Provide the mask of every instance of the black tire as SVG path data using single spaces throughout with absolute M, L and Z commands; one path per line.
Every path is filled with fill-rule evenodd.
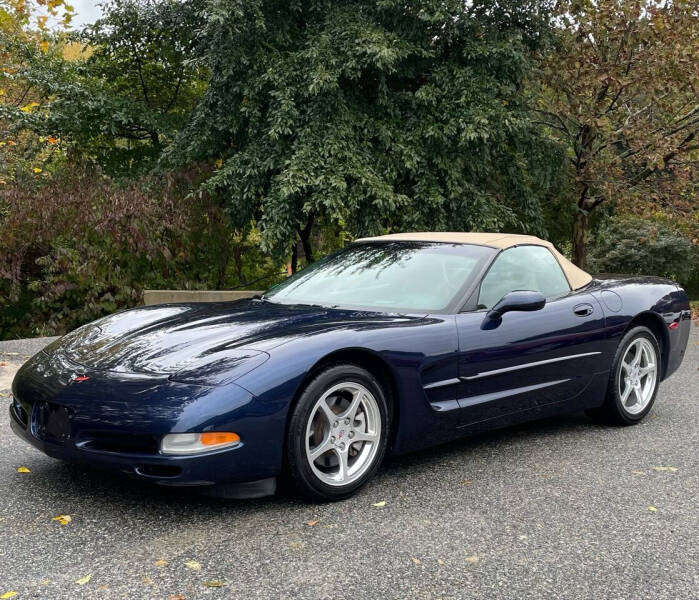
M 391 428 L 391 406 L 383 387 L 370 372 L 354 364 L 336 364 L 328 367 L 320 372 L 306 385 L 292 411 L 286 440 L 287 474 L 291 484 L 302 496 L 314 501 L 336 501 L 344 499 L 356 493 L 376 472 L 385 456 Z M 346 381 L 364 386 L 374 397 L 380 417 L 380 434 L 372 460 L 367 461 L 366 469 L 358 479 L 345 485 L 328 485 L 314 473 L 306 453 L 306 441 L 309 422 L 314 416 L 316 404 L 326 391 Z
M 636 326 L 627 332 L 619 343 L 612 365 L 604 404 L 598 408 L 588 410 L 587 414 L 596 421 L 607 424 L 616 425 L 633 425 L 639 423 L 650 411 L 657 395 L 662 369 L 662 358 L 661 345 L 651 330 L 643 326 Z M 657 370 L 654 385 L 650 399 L 644 409 L 635 413 L 628 410 L 622 401 L 620 390 L 620 379 L 622 375 L 622 361 L 629 347 L 641 338 L 648 340 L 654 352 L 654 358 Z

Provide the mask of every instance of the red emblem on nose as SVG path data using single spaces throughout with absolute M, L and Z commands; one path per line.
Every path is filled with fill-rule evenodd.
M 78 376 L 74 378 L 75 383 L 76 382 L 81 382 L 90 379 L 90 377 L 88 376 Z

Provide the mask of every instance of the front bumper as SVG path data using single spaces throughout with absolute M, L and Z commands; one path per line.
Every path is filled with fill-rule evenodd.
M 9 411 L 12 430 L 20 437 L 49 456 L 68 461 L 85 463 L 165 486 L 198 486 L 237 485 L 250 490 L 244 494 L 227 494 L 237 497 L 259 496 L 274 490 L 268 483 L 260 487 L 257 482 L 276 478 L 281 468 L 284 423 L 284 414 L 276 404 L 263 404 L 243 388 L 232 383 L 217 387 L 209 387 L 178 383 L 161 378 L 146 378 L 116 373 L 92 372 L 86 380 L 76 382 L 76 375 L 84 373 L 81 367 L 66 364 L 64 359 L 57 365 L 55 356 L 37 355 L 21 368 L 13 383 L 13 400 Z M 240 435 L 241 443 L 232 447 L 193 455 L 176 456 L 159 454 L 159 444 L 163 434 L 200 431 L 234 431 Z
M 181 456 L 168 456 L 153 454 L 125 453 L 93 450 L 68 441 L 60 442 L 41 439 L 32 433 L 30 424 L 28 428 L 22 425 L 11 405 L 10 410 L 10 421 L 12 430 L 21 438 L 50 457 L 72 462 L 86 463 L 118 471 L 132 477 L 151 481 L 157 484 L 175 486 L 206 486 L 218 484 L 221 478 L 228 480 L 225 474 L 235 470 L 236 452 L 243 449 L 244 445 L 199 455 Z

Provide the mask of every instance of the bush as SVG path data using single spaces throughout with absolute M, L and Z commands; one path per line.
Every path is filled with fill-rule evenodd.
M 655 220 L 637 216 L 625 215 L 611 218 L 600 226 L 589 251 L 589 270 L 594 273 L 616 273 L 663 276 L 679 282 L 693 292 L 697 281 L 697 264 L 699 260 L 699 250 L 690 238 L 678 231 L 662 220 Z
M 222 209 L 205 195 L 186 196 L 192 182 L 183 176 L 147 180 L 122 188 L 96 171 L 84 171 L 57 178 L 37 187 L 12 184 L 0 188 L 0 300 L 0 339 L 25 336 L 61 334 L 77 326 L 117 310 L 138 304 L 146 288 L 209 289 L 238 286 L 268 273 L 277 273 L 278 267 L 249 244 L 244 235 L 231 229 Z

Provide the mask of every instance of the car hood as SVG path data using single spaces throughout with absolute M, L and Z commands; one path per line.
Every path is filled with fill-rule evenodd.
M 296 337 L 337 327 L 342 324 L 364 322 L 376 327 L 386 321 L 411 320 L 418 317 L 395 316 L 311 306 L 283 305 L 256 300 L 244 300 L 236 302 L 173 304 L 136 308 L 112 315 L 80 328 L 62 338 L 47 348 L 47 353 L 60 352 L 71 361 L 90 369 L 134 373 L 177 374 L 178 380 L 199 377 L 209 372 L 226 372 L 231 380 L 243 375 L 264 362 L 268 357 L 267 351 Z

